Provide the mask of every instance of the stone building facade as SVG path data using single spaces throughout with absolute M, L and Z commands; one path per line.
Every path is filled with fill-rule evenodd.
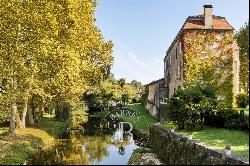
M 216 56 L 220 56 L 220 50 L 219 52 L 220 45 L 228 32 L 233 33 L 234 29 L 227 21 L 224 17 L 212 15 L 212 5 L 204 5 L 204 12 L 202 15 L 190 16 L 188 17 L 172 43 L 168 49 L 165 56 L 164 61 L 164 78 L 150 83 L 148 84 L 149 88 L 148 105 L 147 103 L 146 109 L 155 117 L 157 117 L 160 102 L 161 102 L 170 97 L 179 89 L 182 88 L 186 79 L 185 74 L 185 68 L 187 65 L 184 61 L 185 56 L 189 55 L 185 51 L 185 47 L 187 47 L 184 42 L 187 38 L 187 34 L 191 34 L 194 33 L 194 39 L 196 32 L 204 32 L 208 35 L 217 34 L 216 39 L 211 46 L 209 46 L 212 51 L 216 52 Z M 233 52 L 231 57 L 233 62 L 233 65 L 231 69 L 233 74 L 232 84 L 233 88 L 228 91 L 232 91 L 233 99 L 235 99 L 235 97 L 239 92 L 239 71 L 240 67 L 239 54 L 239 48 L 235 40 L 231 44 L 226 47 L 232 48 Z M 206 56 L 205 52 L 201 51 L 199 56 L 198 61 L 206 61 Z
M 210 50 L 215 50 L 221 47 L 219 43 L 223 41 L 224 37 L 227 32 L 233 32 L 234 28 L 228 23 L 224 17 L 212 15 L 212 5 L 204 5 L 204 14 L 195 16 L 189 16 L 182 27 L 169 48 L 164 59 L 164 73 L 165 85 L 168 90 L 167 96 L 170 97 L 176 92 L 176 90 L 182 87 L 185 80 L 185 72 L 184 74 L 185 63 L 183 62 L 185 54 L 184 50 L 185 46 L 184 42 L 187 33 L 194 33 L 198 31 L 204 31 L 208 32 L 208 34 L 216 32 L 218 40 L 214 41 L 213 47 L 212 45 Z M 240 67 L 239 54 L 239 48 L 235 40 L 234 43 L 228 47 L 233 47 L 233 76 L 234 74 L 233 83 L 233 88 L 232 90 L 235 97 L 239 92 L 239 71 Z M 207 59 L 202 55 L 205 53 L 201 52 L 200 55 L 201 55 L 199 61 L 203 61 Z M 218 56 L 220 56 L 218 52 Z
M 159 117 L 159 110 L 160 104 L 162 101 L 163 103 L 167 96 L 166 95 L 167 90 L 166 92 L 165 82 L 164 78 L 157 80 L 152 82 L 148 84 L 147 83 L 149 94 L 147 98 L 146 110 L 148 110 L 150 114 L 154 117 L 158 119 Z

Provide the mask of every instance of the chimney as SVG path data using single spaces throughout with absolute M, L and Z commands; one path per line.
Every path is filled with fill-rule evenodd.
M 213 9 L 212 5 L 206 5 L 202 6 L 204 7 L 204 17 L 205 29 L 211 29 L 213 24 L 212 23 L 212 7 Z

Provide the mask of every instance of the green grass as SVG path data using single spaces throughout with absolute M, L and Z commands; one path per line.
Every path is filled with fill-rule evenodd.
M 233 158 L 234 157 L 239 157 L 245 160 L 249 160 L 249 133 L 241 131 L 238 131 L 220 128 L 214 128 L 206 126 L 203 130 L 191 132 L 192 136 L 193 139 L 206 144 L 217 150 L 222 151 L 225 147 L 227 145 L 231 145 Z M 190 132 L 181 130 L 181 131 L 176 130 L 179 133 L 186 134 L 190 134 Z
M 34 154 L 39 150 L 37 149 L 48 149 L 53 147 L 55 143 L 55 139 L 56 135 L 64 131 L 65 126 L 65 122 L 55 120 L 53 116 L 46 114 L 45 113 L 44 117 L 41 122 L 41 126 L 38 130 L 38 128 L 31 128 L 17 129 L 16 132 L 16 136 L 12 136 L 8 134 L 8 128 L 0 128 L 0 165 L 15 165 L 24 164 L 27 158 Z
M 4 165 L 23 164 L 26 160 L 28 157 L 37 152 L 38 148 L 40 147 L 44 149 L 51 147 L 52 147 L 54 140 L 54 138 L 49 135 L 44 131 L 39 129 L 31 128 L 27 128 L 23 129 L 17 129 L 16 132 L 16 136 L 6 135 L 1 135 L 0 138 L 0 165 Z
M 0 127 L 0 135 L 4 135 L 8 133 L 9 129 L 9 127 Z
M 42 118 L 41 123 L 40 125 L 42 130 L 46 131 L 49 134 L 54 137 L 56 137 L 62 133 L 65 129 L 66 126 L 66 122 L 57 120 L 51 115 L 45 113 L 43 116 L 43 120 Z
M 135 116 L 125 116 L 127 115 L 118 116 L 122 119 L 132 124 L 134 128 L 136 128 L 146 132 L 149 132 L 149 126 L 154 123 L 156 122 L 156 120 L 144 110 L 143 106 L 139 103 L 137 104 L 130 104 L 126 106 L 131 109 L 132 109 L 137 112 L 137 115 Z
M 110 113 L 109 111 L 100 111 L 102 112 L 98 112 L 94 114 L 101 118 L 103 118 L 107 117 Z
M 175 124 L 170 122 L 169 123 L 165 123 L 162 125 L 166 128 L 173 129 L 175 129 L 179 127 Z

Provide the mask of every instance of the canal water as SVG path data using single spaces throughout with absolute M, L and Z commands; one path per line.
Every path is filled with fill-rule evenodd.
M 48 151 L 42 151 L 35 155 L 27 161 L 27 164 L 34 165 L 126 165 L 132 154 L 134 149 L 135 149 L 142 145 L 133 137 L 128 133 L 124 132 L 121 127 L 119 129 L 119 121 L 110 119 L 102 119 L 98 117 L 92 116 L 88 116 L 88 122 L 83 125 L 82 134 L 76 134 L 67 139 L 58 139 L 58 143 L 52 150 Z

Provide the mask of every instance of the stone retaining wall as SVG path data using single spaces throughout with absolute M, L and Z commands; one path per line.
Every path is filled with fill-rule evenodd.
M 193 140 L 189 140 L 183 135 L 176 133 L 171 133 L 169 129 L 164 128 L 159 125 L 161 124 L 155 124 L 150 127 L 149 145 L 158 155 L 166 164 L 175 165 L 245 165 L 249 163 L 230 157 L 228 157 L 221 153 L 203 145 L 200 143 Z

